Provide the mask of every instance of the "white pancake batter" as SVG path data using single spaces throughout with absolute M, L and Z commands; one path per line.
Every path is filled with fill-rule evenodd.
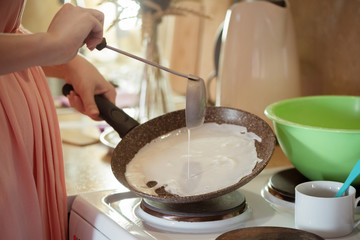
M 130 185 L 138 190 L 152 195 L 156 195 L 155 190 L 163 185 L 167 192 L 181 196 L 190 196 L 204 194 L 225 188 L 236 183 L 244 177 L 250 174 L 257 163 L 263 160 L 258 158 L 255 146 L 255 140 L 261 142 L 261 138 L 255 134 L 247 131 L 245 127 L 227 124 L 207 123 L 198 128 L 191 129 L 190 142 L 188 147 L 188 133 L 186 128 L 180 129 L 158 138 L 154 140 L 141 149 L 130 162 L 127 166 L 125 176 Z M 150 181 L 156 181 L 157 185 L 151 188 L 146 185 Z

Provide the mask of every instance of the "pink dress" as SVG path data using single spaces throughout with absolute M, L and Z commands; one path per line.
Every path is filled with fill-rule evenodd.
M 18 72 L 4 75 L 0 75 L 0 213 L 0 229 L 1 239 L 48 240 L 67 239 L 67 206 L 61 140 L 57 117 L 53 101 L 44 73 L 40 67 L 34 67 Z M 0 1 L 0 33 L 13 33 L 19 31 L 19 20 L 22 14 L 23 0 Z

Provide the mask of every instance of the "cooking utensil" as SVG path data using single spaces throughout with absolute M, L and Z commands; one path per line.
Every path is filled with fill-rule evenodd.
M 127 52 L 108 45 L 105 38 L 103 38 L 102 42 L 96 46 L 99 51 L 106 48 L 135 59 L 178 76 L 188 79 L 186 95 L 186 124 L 187 128 L 192 128 L 201 125 L 204 121 L 205 112 L 206 108 L 206 90 L 204 80 L 196 76 L 190 74 L 188 75 L 184 74 L 160 65 L 154 62 L 142 58 Z
M 323 238 L 310 232 L 302 230 L 290 228 L 280 227 L 264 226 L 266 227 L 250 227 L 233 230 L 222 234 L 214 240 L 227 240 L 236 239 L 249 240 L 260 239 L 275 240 L 281 239 L 304 240 L 324 240 Z
M 328 180 L 341 182 L 345 181 L 350 171 L 360 157 L 360 150 L 359 146 L 360 138 L 360 97 L 356 96 L 309 96 L 307 97 L 293 98 L 277 102 L 268 106 L 265 111 L 266 116 L 273 121 L 275 132 L 280 145 L 285 154 L 295 167 L 301 173 L 310 180 Z M 360 178 L 353 182 L 354 185 L 360 185 Z
M 261 138 L 261 142 L 255 141 L 255 145 L 258 158 L 263 160 L 257 163 L 251 174 L 244 177 L 236 183 L 223 189 L 205 194 L 193 196 L 180 197 L 164 192 L 159 195 L 152 195 L 141 192 L 130 185 L 125 176 L 126 166 L 133 158 L 138 151 L 154 139 L 177 129 L 186 127 L 186 123 L 185 110 L 174 111 L 150 120 L 140 125 L 123 111 L 117 107 L 104 97 L 100 95 L 96 95 L 95 100 L 100 112 L 101 117 L 113 127 L 118 132 L 122 139 L 113 152 L 111 163 L 113 173 L 119 182 L 140 196 L 150 199 L 162 202 L 175 203 L 181 203 L 194 202 L 214 198 L 225 194 L 235 190 L 248 182 L 260 173 L 268 163 L 275 147 L 275 136 L 271 128 L 265 121 L 253 114 L 240 110 L 230 108 L 218 107 L 209 107 L 206 109 L 205 122 L 215 122 L 219 124 L 231 124 L 243 126 L 247 128 L 248 132 L 252 132 Z M 64 85 L 63 93 L 66 97 L 72 89 L 72 85 Z
M 349 187 L 354 180 L 360 175 L 360 160 L 358 160 L 358 161 L 353 168 L 345 182 L 337 193 L 336 193 L 335 197 L 341 197 L 344 193 Z
M 99 110 L 101 118 L 103 118 L 110 126 L 114 128 L 115 131 L 119 133 L 120 137 L 122 138 L 132 129 L 139 125 L 139 123 L 127 114 L 121 109 L 119 108 L 102 95 L 94 95 L 95 102 Z M 69 84 L 65 84 L 62 89 L 63 96 L 67 96 L 73 89 L 74 91 L 73 86 Z
M 186 127 L 189 128 L 193 128 L 202 125 L 204 121 L 206 108 L 206 91 L 203 78 L 198 80 L 199 81 L 188 81 L 187 85 L 186 96 L 186 105 L 185 109 L 186 123 Z
M 154 139 L 177 129 L 186 127 L 185 118 L 185 111 L 181 110 L 165 114 L 142 124 L 131 130 L 121 141 L 114 150 L 111 162 L 112 170 L 116 178 L 125 186 L 133 191 L 140 196 L 157 201 L 168 203 L 183 203 L 200 201 L 220 196 L 235 190 L 248 182 L 260 173 L 267 164 L 273 152 L 275 145 L 275 137 L 270 126 L 262 119 L 250 113 L 235 109 L 220 107 L 207 107 L 205 118 L 205 123 L 210 122 L 215 122 L 219 124 L 225 124 L 223 123 L 245 126 L 249 132 L 253 132 L 263 140 L 260 142 L 255 142 L 258 158 L 263 160 L 257 163 L 251 174 L 246 176 L 236 183 L 223 189 L 205 194 L 199 195 L 182 197 L 169 194 L 159 189 L 158 195 L 152 195 L 141 192 L 130 185 L 125 176 L 126 166 L 133 158 L 138 151 Z M 149 161 L 152 161 L 150 156 Z

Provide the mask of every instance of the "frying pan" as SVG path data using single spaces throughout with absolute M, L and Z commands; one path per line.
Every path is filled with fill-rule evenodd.
M 126 166 L 134 157 L 137 152 L 154 139 L 177 129 L 186 127 L 185 110 L 180 110 L 165 114 L 139 125 L 135 120 L 100 95 L 96 95 L 95 100 L 100 112 L 101 117 L 113 127 L 120 135 L 122 139 L 113 152 L 111 160 L 111 167 L 114 175 L 119 182 L 141 197 L 156 201 L 167 203 L 184 203 L 197 202 L 218 197 L 235 190 L 246 184 L 260 173 L 268 163 L 272 155 L 276 143 L 274 134 L 270 126 L 263 120 L 257 116 L 248 112 L 236 109 L 223 107 L 207 107 L 204 123 L 213 122 L 220 124 L 232 124 L 246 127 L 248 132 L 252 132 L 259 136 L 262 140 L 261 142 L 255 141 L 255 145 L 258 158 L 263 160 L 257 163 L 251 174 L 244 177 L 236 183 L 228 187 L 204 194 L 189 196 L 181 196 L 173 195 L 165 191 L 163 187 L 156 190 L 158 195 L 151 195 L 140 191 L 132 187 L 128 182 L 125 176 Z M 63 91 L 66 96 L 72 88 L 65 84 Z

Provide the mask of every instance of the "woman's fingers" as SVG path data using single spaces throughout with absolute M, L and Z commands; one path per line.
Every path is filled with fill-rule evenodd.
M 101 120 L 101 118 L 99 116 L 99 112 L 95 104 L 95 100 L 93 103 L 87 103 L 83 102 L 81 97 L 74 92 L 76 91 L 71 91 L 69 95 L 67 96 L 72 107 L 76 109 L 78 111 L 90 117 L 94 120 Z M 86 99 L 89 101 L 90 98 L 83 98 Z M 95 98 L 93 97 L 92 97 L 93 99 Z
M 79 48 L 85 43 L 91 51 L 95 48 L 97 44 L 101 43 L 103 35 L 103 31 L 104 17 L 103 13 L 97 10 L 78 7 L 70 4 L 65 4 L 57 13 L 52 20 L 47 31 L 49 37 L 58 49 L 60 58 L 63 58 L 63 62 L 69 61 L 71 59 L 75 56 Z

